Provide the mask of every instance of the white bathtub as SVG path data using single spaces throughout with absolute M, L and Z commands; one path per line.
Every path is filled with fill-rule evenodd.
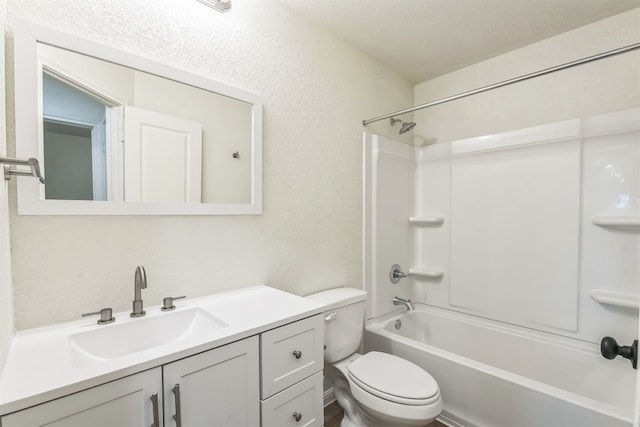
M 512 327 L 434 308 L 418 305 L 416 311 L 389 318 L 367 322 L 364 341 L 366 351 L 376 350 L 391 353 L 412 361 L 427 370 L 438 382 L 444 401 L 443 421 L 453 425 L 497 427 L 605 427 L 630 426 L 632 422 L 636 372 L 627 360 L 607 360 L 601 357 L 597 345 L 570 342 L 564 338 L 540 334 L 522 328 Z M 403 324 L 398 330 L 394 327 L 398 319 Z

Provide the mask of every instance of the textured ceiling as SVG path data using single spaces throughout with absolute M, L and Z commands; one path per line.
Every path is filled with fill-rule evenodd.
M 396 71 L 410 82 L 417 83 L 481 61 L 587 24 L 640 6 L 640 0 L 279 0 L 299 14 L 340 37 Z

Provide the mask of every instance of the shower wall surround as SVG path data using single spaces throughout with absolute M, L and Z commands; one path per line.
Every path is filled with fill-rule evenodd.
M 413 230 L 407 220 L 414 209 L 412 197 L 414 193 L 413 183 L 415 156 L 413 148 L 382 136 L 365 132 L 363 136 L 363 149 L 365 169 L 364 186 L 364 280 L 366 289 L 369 293 L 367 300 L 367 318 L 375 317 L 390 311 L 394 308 L 392 301 L 394 296 L 405 298 L 411 298 L 411 288 L 407 286 L 391 286 L 389 280 L 389 272 L 392 265 L 397 264 L 407 272 L 412 254 L 410 242 Z M 409 279 L 403 279 L 402 284 L 406 283 Z
M 385 67 L 289 10 L 277 0 L 236 1 L 229 13 L 221 14 L 196 1 L 152 0 L 83 0 L 11 0 L 7 6 L 8 46 L 17 19 L 58 29 L 223 82 L 260 95 L 264 106 L 263 215 L 248 217 L 27 217 L 15 215 L 15 192 L 10 199 L 16 326 L 21 329 L 78 318 L 79 314 L 107 306 L 120 310 L 130 309 L 135 266 L 144 264 L 150 281 L 144 297 L 147 304 L 159 304 L 166 295 L 186 295 L 192 297 L 249 285 L 264 283 L 299 295 L 341 285 L 356 286 L 362 282 L 361 205 L 361 119 L 413 103 L 412 86 Z M 10 84 L 7 88 L 9 111 L 9 149 L 13 143 L 13 90 Z M 7 82 L 14 80 L 9 46 Z M 391 130 L 385 122 L 374 128 L 378 134 Z
M 436 226 L 415 226 L 415 256 L 413 262 L 416 267 L 444 269 L 445 273 L 441 278 L 415 277 L 413 300 L 449 309 L 596 343 L 604 336 L 614 334 L 627 343 L 637 338 L 637 308 L 640 301 L 640 195 L 640 112 L 639 108 L 425 147 L 420 149 L 416 187 L 420 198 L 415 208 L 417 216 L 443 216 L 444 222 Z M 615 226 L 616 221 L 627 221 L 637 225 Z M 620 305 L 612 304 L 608 297 L 620 298 Z

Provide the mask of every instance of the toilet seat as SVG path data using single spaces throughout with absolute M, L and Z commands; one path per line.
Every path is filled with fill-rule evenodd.
M 369 352 L 351 363 L 348 367 L 348 376 L 351 383 L 366 392 L 384 400 L 402 405 L 423 406 L 435 403 L 440 399 L 438 385 L 431 375 L 415 364 L 390 354 L 378 352 Z
M 422 426 L 434 419 L 440 414 L 443 408 L 443 401 L 436 382 L 431 375 L 415 364 L 390 354 L 375 352 L 371 352 L 364 355 L 354 355 L 333 365 L 343 373 L 349 385 L 350 391 L 354 399 L 363 412 L 384 426 Z

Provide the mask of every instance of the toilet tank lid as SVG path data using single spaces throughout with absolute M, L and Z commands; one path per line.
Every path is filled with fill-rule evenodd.
M 324 291 L 306 296 L 306 298 L 310 299 L 325 305 L 327 310 L 365 300 L 367 293 L 360 289 L 345 287 L 341 287 Z

